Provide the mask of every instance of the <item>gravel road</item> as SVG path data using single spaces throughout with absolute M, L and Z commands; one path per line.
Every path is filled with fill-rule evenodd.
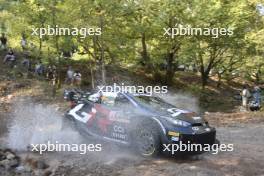
M 117 146 L 106 143 L 102 143 L 102 152 L 91 152 L 84 155 L 75 152 L 71 153 L 67 152 L 52 152 L 41 154 L 26 151 L 15 151 L 24 165 L 28 164 L 32 171 L 36 168 L 30 166 L 29 160 L 43 160 L 49 166 L 46 170 L 50 170 L 47 175 L 92 176 L 105 176 L 116 175 L 133 176 L 137 175 L 148 176 L 164 175 L 169 176 L 208 176 L 214 175 L 219 176 L 264 175 L 264 124 L 263 120 L 242 122 L 236 123 L 233 122 L 228 125 L 224 123 L 219 124 L 208 116 L 208 121 L 217 126 L 217 138 L 224 144 L 234 144 L 234 150 L 231 152 L 221 152 L 217 154 L 205 153 L 201 155 L 192 157 L 170 157 L 162 156 L 158 158 L 149 159 L 138 156 L 133 152 L 124 147 Z M 64 142 L 74 141 L 78 143 L 95 143 L 82 137 L 74 130 L 61 131 L 60 127 L 61 115 L 54 106 L 49 106 L 29 104 L 24 107 L 20 107 L 16 114 L 5 114 L 2 110 L 0 117 L 2 121 L 0 127 L 0 139 L 2 147 L 8 147 L 15 142 L 19 142 L 20 147 L 31 142 L 32 138 L 41 140 L 54 139 L 63 139 Z M 32 126 L 37 127 L 38 125 L 32 119 L 36 118 L 35 113 L 38 112 L 38 121 L 42 122 L 42 133 L 31 128 Z M 43 173 L 37 172 L 33 172 L 33 175 L 46 175 Z M 242 114 L 236 114 L 236 116 L 242 116 Z M 222 114 L 218 113 L 220 119 Z M 226 117 L 221 120 L 226 121 Z M 16 149 L 13 144 L 14 150 Z M 7 175 L 6 173 L 1 175 Z

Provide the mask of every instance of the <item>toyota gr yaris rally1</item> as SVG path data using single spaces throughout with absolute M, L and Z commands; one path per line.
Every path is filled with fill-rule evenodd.
M 141 94 L 134 94 L 118 92 L 109 92 L 103 91 L 92 93 L 82 93 L 75 91 L 65 91 L 64 96 L 66 100 L 72 101 L 72 108 L 66 112 L 66 118 L 72 123 L 83 133 L 94 137 L 135 147 L 140 154 L 146 156 L 153 156 L 159 153 L 162 149 L 164 144 L 194 143 L 203 145 L 206 144 L 211 145 L 215 143 L 216 139 L 216 131 L 214 127 L 209 126 L 208 122 L 193 112 L 187 110 L 179 109 L 171 104 L 158 97 Z

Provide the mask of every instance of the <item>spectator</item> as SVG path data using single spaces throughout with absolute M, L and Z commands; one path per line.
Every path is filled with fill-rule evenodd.
M 254 89 L 253 98 L 255 103 L 260 106 L 261 102 L 261 97 L 260 88 L 257 86 L 255 86 Z
M 47 71 L 46 76 L 47 80 L 51 81 L 53 78 L 53 70 L 51 65 L 49 65 L 47 69 Z
M 112 79 L 113 84 L 114 83 L 118 83 L 119 81 L 119 77 L 117 76 L 113 76 Z
M 5 50 L 7 46 L 7 39 L 4 33 L 3 32 L 1 38 L 0 36 L 1 48 Z
M 14 53 L 12 49 L 9 49 L 8 53 L 7 54 L 4 58 L 3 62 L 8 64 L 9 66 L 13 68 L 13 67 L 15 64 L 16 59 Z
M 28 72 L 30 67 L 30 63 L 29 59 L 25 58 L 24 58 L 21 63 L 22 63 L 22 65 Z
M 260 110 L 261 106 L 261 99 L 260 88 L 256 86 L 254 87 L 253 96 L 252 98 L 254 99 L 249 103 L 249 109 L 252 111 L 256 111 Z
M 30 67 L 30 60 L 28 59 L 28 55 L 26 54 L 25 53 L 24 58 L 21 63 L 24 69 L 26 69 L 26 71 L 29 71 Z
M 70 68 L 68 68 L 65 82 L 67 84 L 71 84 L 72 86 L 74 79 L 74 72 L 71 66 L 68 67 Z
M 56 84 L 58 76 L 57 71 L 57 69 L 55 65 L 51 66 L 49 66 L 47 70 L 47 78 L 49 82 L 49 83 L 52 87 L 52 97 L 55 97 L 56 93 Z
M 57 69 L 55 65 L 53 65 L 52 68 L 51 83 L 54 87 L 56 84 L 57 79 L 58 75 L 57 73 Z
M 248 105 L 248 101 L 251 95 L 249 90 L 248 89 L 246 84 L 244 87 L 243 85 L 242 96 L 242 106 L 247 109 Z
M 44 67 L 41 61 L 40 61 L 36 64 L 35 69 L 35 75 L 36 73 L 39 77 L 40 76 L 44 74 Z
M 76 71 L 73 76 L 74 78 L 74 83 L 78 86 L 82 85 L 81 84 L 82 76 L 80 72 L 78 71 Z
M 7 63 L 10 59 L 10 58 L 14 56 L 14 53 L 12 49 L 9 49 L 8 52 L 4 58 L 3 63 Z
M 27 42 L 24 36 L 22 36 L 21 43 L 22 50 L 25 51 L 26 49 Z

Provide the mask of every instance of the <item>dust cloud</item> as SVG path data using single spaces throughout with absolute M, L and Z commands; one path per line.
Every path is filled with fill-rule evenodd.
M 165 101 L 177 107 L 178 108 L 192 111 L 198 113 L 202 112 L 199 106 L 199 102 L 197 98 L 189 94 L 183 93 L 172 93 L 170 92 L 166 94 L 162 94 L 154 95 L 161 98 Z
M 63 114 L 56 110 L 54 106 L 49 105 L 35 104 L 26 99 L 22 101 L 17 101 L 13 106 L 14 111 L 11 116 L 12 116 L 12 120 L 8 128 L 7 144 L 9 148 L 22 151 L 27 149 L 31 144 L 40 144 L 47 143 L 47 141 L 53 142 L 57 141 L 60 143 L 74 143 L 78 144 L 81 140 L 81 138 L 77 132 L 69 128 L 66 130 L 62 130 L 63 120 Z
M 49 140 L 49 142 L 55 144 L 55 143 L 68 144 L 83 144 L 98 143 L 102 144 L 102 152 L 92 152 L 85 155 L 80 155 L 79 152 L 72 153 L 70 152 L 64 152 L 60 155 L 56 155 L 57 159 L 60 159 L 67 162 L 68 164 L 72 164 L 72 162 L 81 160 L 87 157 L 86 155 L 90 157 L 94 158 L 94 162 L 101 162 L 106 164 L 110 164 L 121 158 L 138 158 L 138 156 L 134 156 L 134 152 L 126 149 L 127 148 L 104 141 L 98 140 L 91 137 L 87 137 L 80 134 L 78 130 L 70 126 L 65 126 L 65 123 L 63 123 L 63 114 L 54 105 L 50 105 L 38 104 L 34 103 L 30 100 L 18 100 L 13 106 L 14 111 L 11 115 L 11 120 L 12 119 L 9 123 L 7 136 L 5 140 L 8 148 L 12 149 L 16 151 L 30 151 L 29 148 L 31 144 L 47 144 Z M 71 161 L 66 159 L 70 156 L 73 161 Z

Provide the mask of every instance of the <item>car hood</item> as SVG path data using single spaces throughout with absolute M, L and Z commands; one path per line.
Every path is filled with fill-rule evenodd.
M 188 110 L 180 109 L 174 106 L 169 106 L 171 107 L 153 108 L 148 108 L 144 110 L 147 110 L 147 113 L 151 113 L 151 115 L 159 118 L 166 119 L 170 118 L 173 119 L 177 119 L 185 121 L 190 123 L 193 124 L 205 123 L 206 121 L 201 116 L 194 112 Z

